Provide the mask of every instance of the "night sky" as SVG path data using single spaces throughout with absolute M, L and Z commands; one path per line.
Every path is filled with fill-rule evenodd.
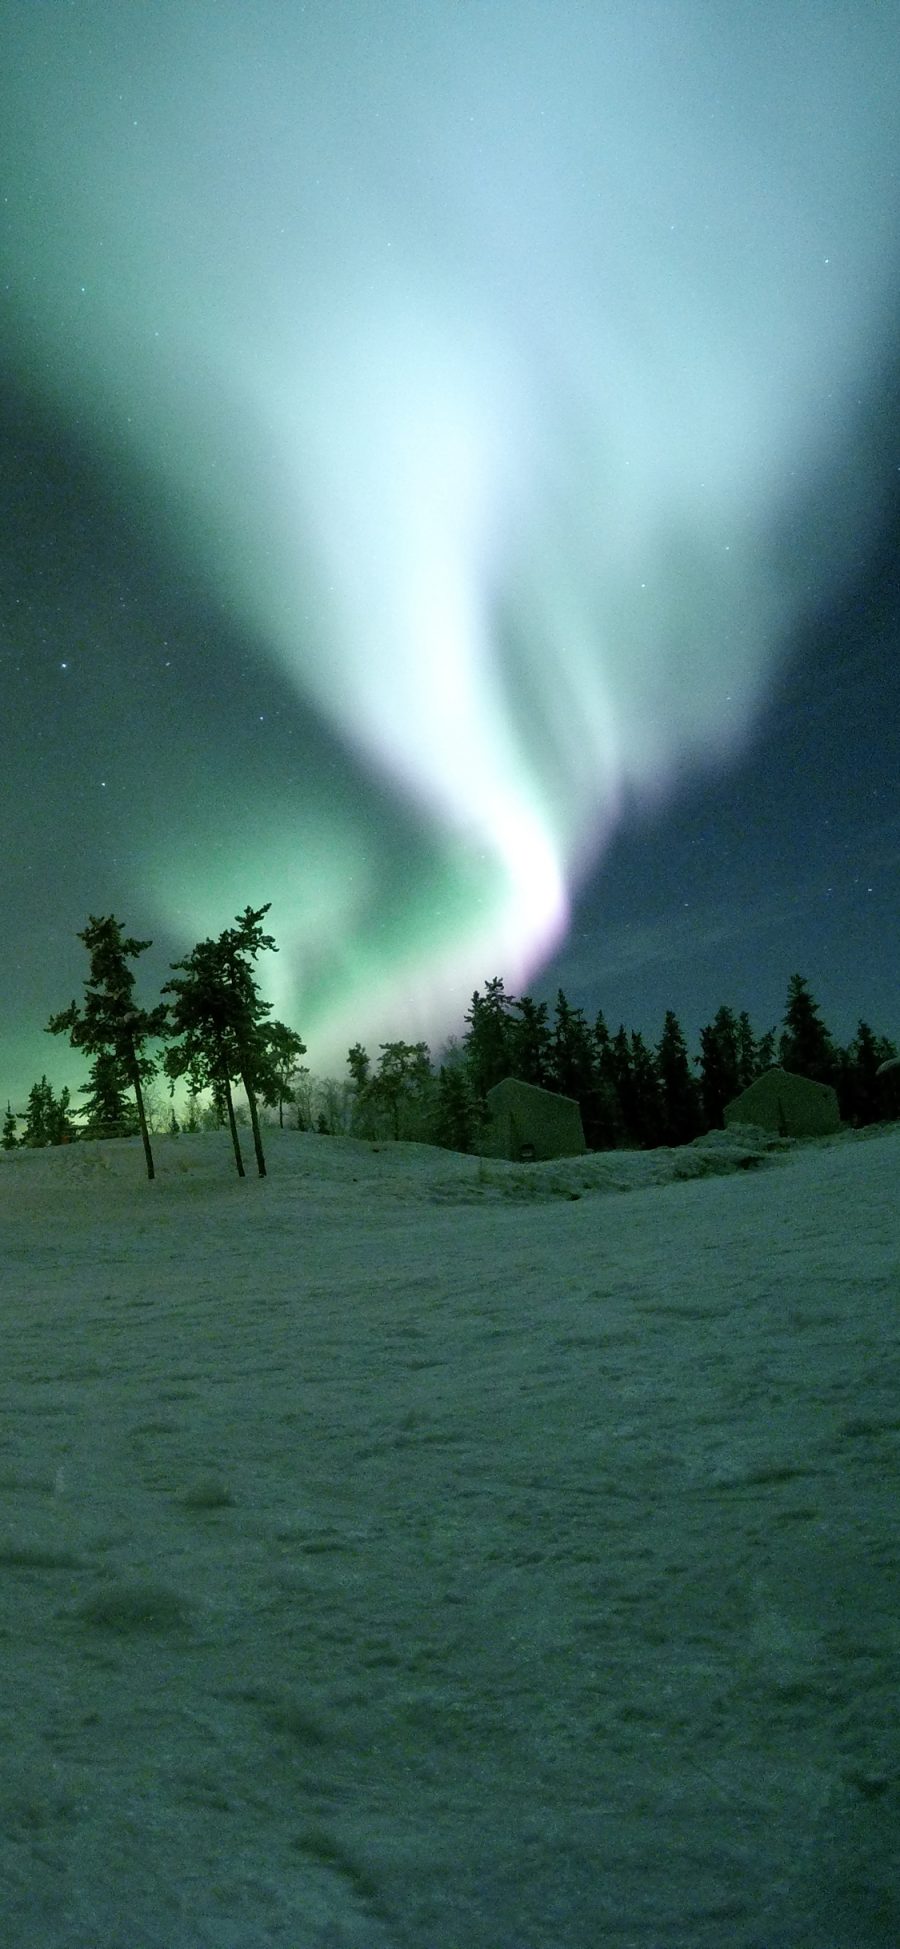
M 721 1003 L 747 1009 L 760 1031 L 781 1019 L 789 974 L 804 972 L 839 1040 L 863 1018 L 900 1038 L 900 613 L 900 173 L 897 161 L 900 12 L 895 6 L 590 0 L 217 0 L 6 0 L 0 73 L 2 273 L 0 277 L 0 546 L 4 943 L 0 966 L 0 1093 L 19 1107 L 36 1076 L 79 1083 L 84 1064 L 42 1029 L 82 987 L 86 915 L 111 911 L 155 944 L 140 973 L 148 1005 L 173 958 L 264 900 L 281 950 L 266 982 L 278 1014 L 305 1035 L 314 1071 L 340 1070 L 348 1045 L 458 1032 L 471 991 L 499 972 L 513 991 L 568 998 L 656 1038 L 672 1006 L 692 1042 Z

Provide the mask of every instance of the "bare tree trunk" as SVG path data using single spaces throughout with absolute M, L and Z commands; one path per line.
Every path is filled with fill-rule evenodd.
M 248 1102 L 258 1172 L 261 1177 L 266 1175 L 266 1165 L 262 1147 L 261 1137 L 256 1099 L 254 1091 L 246 1073 L 242 1073 L 242 1079 Z
M 244 1167 L 230 1086 L 230 1080 L 224 1068 L 222 1074 L 224 1094 L 236 1165 L 238 1175 L 242 1178 L 246 1175 Z
M 148 1129 L 136 1053 L 132 1047 L 131 1079 L 134 1090 L 148 1178 L 151 1182 L 155 1177 L 155 1170 Z

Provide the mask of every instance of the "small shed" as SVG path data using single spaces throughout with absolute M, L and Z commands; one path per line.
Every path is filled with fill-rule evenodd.
M 823 1135 L 839 1131 L 841 1124 L 837 1095 L 833 1088 L 776 1066 L 764 1072 L 724 1109 L 725 1124 L 750 1124 L 782 1135 L 801 1138 Z
M 543 1160 L 584 1153 L 586 1146 L 579 1104 L 576 1100 L 510 1077 L 502 1080 L 486 1093 L 489 1119 L 478 1146 L 483 1155 L 518 1160 Z

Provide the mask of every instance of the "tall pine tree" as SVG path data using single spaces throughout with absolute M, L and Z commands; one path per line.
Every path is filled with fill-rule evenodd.
M 25 1124 L 21 1144 L 35 1148 L 69 1142 L 77 1133 L 69 1117 L 70 1091 L 64 1087 L 57 1098 L 45 1075 L 31 1089 L 27 1102 Z
M 253 968 L 259 952 L 276 949 L 274 939 L 261 929 L 269 903 L 257 911 L 249 907 L 237 917 L 237 926 L 197 944 L 190 955 L 172 965 L 175 977 L 164 985 L 163 992 L 174 997 L 170 1010 L 173 1041 L 166 1055 L 166 1070 L 173 1079 L 185 1074 L 194 1090 L 210 1086 L 224 1104 L 231 1135 L 237 1173 L 245 1176 L 231 1086 L 240 1079 L 246 1093 L 259 1175 L 267 1175 L 255 1095 L 266 1073 L 265 1020 L 272 1006 L 261 999 Z
M 297 1076 L 299 1057 L 306 1052 L 306 1046 L 299 1035 L 278 1020 L 264 1024 L 262 1029 L 263 1071 L 260 1077 L 260 1094 L 267 1108 L 278 1108 L 279 1126 L 283 1128 L 283 1104 L 295 1102 L 295 1091 L 292 1080 Z
M 700 1093 L 705 1126 L 710 1129 L 724 1127 L 724 1107 L 739 1094 L 744 1085 L 741 1080 L 741 1058 L 739 1025 L 732 1009 L 724 1005 L 718 1010 L 713 1022 L 700 1030 Z
M 839 1064 L 837 1052 L 830 1033 L 822 1020 L 819 1006 L 811 995 L 808 982 L 803 976 L 796 974 L 790 978 L 783 1030 L 780 1040 L 781 1063 L 785 1069 L 819 1082 L 833 1085 L 837 1080 Z
M 517 1025 L 512 1012 L 516 1006 L 514 1000 L 506 994 L 502 977 L 495 977 L 487 982 L 484 996 L 476 990 L 465 1018 L 469 1026 L 463 1038 L 471 1084 L 478 1101 L 483 1104 L 487 1091 L 514 1071 Z
M 557 993 L 551 1042 L 551 1065 L 550 1072 L 552 1087 L 560 1093 L 581 1101 L 594 1088 L 594 1050 L 591 1033 L 582 1010 L 571 1005 L 560 988 Z
M 620 1025 L 610 1044 L 610 1068 L 621 1113 L 624 1139 L 627 1146 L 633 1146 L 641 1142 L 638 1132 L 639 1120 L 637 1097 L 629 1036 L 624 1024 Z
M 392 1138 L 397 1142 L 405 1130 L 412 1128 L 418 1134 L 423 1134 L 431 1105 L 433 1079 L 428 1046 L 423 1040 L 414 1045 L 399 1041 L 381 1045 L 378 1067 L 368 1086 L 369 1099 L 388 1116 Z
M 548 1010 L 546 1002 L 536 1003 L 530 996 L 524 996 L 512 1004 L 520 1019 L 511 1025 L 510 1048 L 510 1073 L 522 1081 L 538 1087 L 547 1087 L 552 1063 L 551 1039 L 547 1023 Z
M 858 1023 L 856 1038 L 841 1057 L 838 1090 L 842 1120 L 861 1127 L 879 1120 L 886 1115 L 887 1093 L 879 1073 L 880 1066 L 897 1054 L 896 1047 L 886 1038 L 877 1036 L 866 1022 L 862 1020 Z
M 737 1021 L 737 1070 L 740 1090 L 746 1089 L 769 1064 L 760 1065 L 760 1047 L 754 1035 L 749 1015 L 746 1011 L 741 1011 Z
M 156 1072 L 156 1063 L 145 1053 L 145 1043 L 164 1034 L 168 1014 L 163 1004 L 148 1012 L 137 1007 L 134 997 L 135 978 L 128 964 L 152 943 L 124 936 L 122 923 L 113 916 L 90 916 L 86 927 L 79 935 L 89 953 L 90 967 L 82 1008 L 73 1000 L 68 1009 L 50 1018 L 49 1033 L 68 1033 L 71 1045 L 95 1056 L 107 1055 L 117 1068 L 125 1084 L 133 1090 L 148 1176 L 152 1180 L 155 1174 L 144 1103 L 142 1085 Z
M 137 1123 L 136 1110 L 129 1100 L 121 1066 L 114 1053 L 107 1049 L 99 1052 L 90 1068 L 90 1082 L 80 1088 L 79 1094 L 87 1098 L 84 1109 L 86 1135 L 92 1138 L 105 1138 L 132 1135 Z
M 634 1031 L 630 1037 L 635 1130 L 638 1143 L 644 1148 L 655 1148 L 664 1141 L 664 1108 L 659 1071 L 654 1052 L 648 1048 L 641 1033 Z
M 682 1030 L 672 1010 L 666 1012 L 663 1031 L 657 1050 L 657 1063 L 662 1103 L 662 1120 L 663 1142 L 675 1146 L 691 1142 L 700 1132 L 702 1120 L 698 1087 L 691 1071 L 688 1053 Z
M 481 1126 L 481 1120 L 465 1064 L 452 1064 L 439 1070 L 437 1096 L 432 1125 L 433 1141 L 441 1147 L 467 1153 L 475 1148 Z
M 591 1148 L 604 1149 L 620 1147 L 625 1139 L 625 1124 L 617 1087 L 616 1066 L 612 1042 L 603 1013 L 598 1011 L 593 1030 L 595 1088 L 585 1125 L 585 1134 Z M 588 1122 L 592 1133 L 588 1135 Z

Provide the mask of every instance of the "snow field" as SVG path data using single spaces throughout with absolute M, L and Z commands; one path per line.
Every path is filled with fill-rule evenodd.
M 0 1624 L 5 1682 L 0 1700 L 0 1867 L 8 1940 L 44 1949 L 606 1949 L 879 1949 L 900 1940 L 896 1699 L 900 1131 L 798 1147 L 723 1142 L 685 1152 L 593 1157 L 524 1170 L 425 1150 L 269 1132 L 270 1177 L 235 1179 L 224 1136 L 157 1140 L 158 1182 L 142 1181 L 140 1147 L 129 1143 L 10 1155 L 0 1162 Z

